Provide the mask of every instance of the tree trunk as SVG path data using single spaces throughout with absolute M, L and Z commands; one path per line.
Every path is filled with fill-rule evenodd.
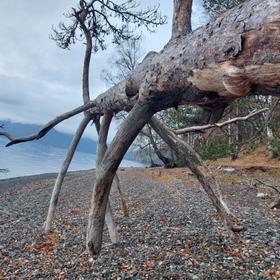
M 173 0 L 174 5 L 173 19 L 172 34 L 172 38 L 176 38 L 177 36 L 181 36 L 186 35 L 186 34 L 191 32 L 192 29 L 191 24 L 192 1 L 193 0 Z
M 108 228 L 109 235 L 111 240 L 113 244 L 119 243 L 120 239 L 119 232 L 118 234 L 118 229 L 113 217 L 113 213 L 112 211 L 111 204 L 110 200 L 108 200 L 107 207 L 106 206 L 105 221 Z
M 54 217 L 56 208 L 58 201 L 59 196 L 63 182 L 64 179 L 75 152 L 78 144 L 83 134 L 85 129 L 90 121 L 91 118 L 87 115 L 82 121 L 77 130 L 72 141 L 68 150 L 60 171 L 57 177 L 51 198 L 48 212 L 46 221 L 44 225 L 44 229 L 46 233 L 50 231 L 52 222 L 53 222 Z
M 159 159 L 163 162 L 164 166 L 168 168 L 172 168 L 175 167 L 175 162 L 173 162 L 168 158 L 164 156 L 158 148 L 158 147 L 153 137 L 151 129 L 149 125 L 147 125 L 148 130 L 147 135 L 149 139 L 155 153 Z
M 153 52 L 146 56 L 142 63 L 132 72 L 128 79 L 113 87 L 99 96 L 92 102 L 84 105 L 58 117 L 46 125 L 37 133 L 28 137 L 15 139 L 8 145 L 41 138 L 52 128 L 61 121 L 87 109 L 93 117 L 98 117 L 108 111 L 116 113 L 123 110 L 131 112 L 116 135 L 100 164 L 97 174 L 92 198 L 87 239 L 87 246 L 92 255 L 100 252 L 105 213 L 111 185 L 117 169 L 125 153 L 139 132 L 154 113 L 167 108 L 176 107 L 183 104 L 191 104 L 209 108 L 223 108 L 233 100 L 244 96 L 261 94 L 280 96 L 280 23 L 279 18 L 280 0 L 251 0 L 225 13 L 210 23 L 185 36 L 174 36 L 160 53 Z M 228 215 L 223 204 L 211 191 L 211 187 L 201 172 L 181 154 L 206 190 L 218 211 L 227 221 Z M 172 136 L 171 139 L 167 139 L 174 150 L 179 150 Z
M 95 122 L 96 126 L 96 129 L 98 133 L 98 143 L 96 155 L 96 179 L 100 171 L 100 166 L 106 152 L 107 148 L 107 139 L 109 130 L 113 115 L 111 112 L 106 112 L 103 117 L 102 122 L 100 127 L 100 125 L 99 120 Z M 118 243 L 120 238 L 119 237 L 118 229 L 114 221 L 113 216 L 110 200 L 108 200 L 108 201 L 105 214 L 105 221 L 108 228 L 109 234 L 112 242 L 114 243 Z
M 153 114 L 153 112 L 150 107 L 152 105 L 144 102 L 138 102 L 131 111 L 126 119 L 118 131 L 106 153 L 100 165 L 94 186 L 89 217 L 87 237 L 87 248 L 92 255 L 95 255 L 99 253 L 101 249 L 103 228 L 104 226 L 104 220 L 106 207 L 110 191 L 111 185 L 117 169 L 123 157 L 135 138 L 144 126 L 149 120 Z
M 159 110 L 183 104 L 194 104 L 209 108 L 222 108 L 233 100 L 243 96 L 261 94 L 279 96 L 280 84 L 280 28 L 279 15 L 280 5 L 279 0 L 251 0 L 225 13 L 212 22 L 184 36 L 171 40 L 160 53 L 150 52 L 141 64 L 139 64 L 126 81 L 124 81 L 97 97 L 96 102 L 101 105 L 93 111 L 110 108 L 116 112 L 123 109 L 130 110 L 138 99 L 147 94 L 151 96 L 172 94 L 174 98 L 169 100 L 169 104 L 163 104 Z

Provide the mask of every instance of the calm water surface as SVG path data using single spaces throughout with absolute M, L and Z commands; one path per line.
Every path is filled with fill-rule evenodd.
M 31 143 L 24 143 L 5 148 L 5 142 L 0 138 L 0 169 L 8 169 L 8 172 L 0 173 L 0 180 L 8 178 L 46 173 L 58 172 L 58 171 L 61 166 L 67 151 L 64 149 L 54 147 L 40 144 L 35 142 Z M 95 155 L 81 152 L 76 152 L 69 168 L 70 171 L 91 169 L 95 167 Z M 126 160 L 122 160 L 121 167 L 139 167 L 144 166 L 142 163 Z

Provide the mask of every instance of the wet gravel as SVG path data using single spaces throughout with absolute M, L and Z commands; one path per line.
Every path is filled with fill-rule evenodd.
M 229 206 L 248 228 L 241 236 L 239 241 L 230 241 L 206 195 L 200 190 L 192 176 L 169 176 L 165 176 L 165 171 L 160 169 L 133 169 L 120 170 L 119 175 L 126 196 L 130 214 L 129 219 L 123 216 L 120 200 L 114 188 L 112 192 L 113 209 L 121 236 L 121 242 L 116 245 L 111 244 L 106 228 L 102 252 L 98 258 L 93 258 L 84 253 L 85 235 L 87 220 L 87 215 L 94 178 L 93 172 L 83 172 L 71 174 L 66 178 L 60 200 L 53 231 L 47 235 L 43 234 L 42 227 L 47 211 L 55 176 L 37 177 L 22 180 L 19 188 L 19 181 L 7 180 L 0 182 L 1 191 L 0 196 L 0 279 L 194 279 L 280 279 L 280 212 L 269 209 L 270 200 L 257 198 L 255 190 L 241 184 L 223 184 L 223 192 Z

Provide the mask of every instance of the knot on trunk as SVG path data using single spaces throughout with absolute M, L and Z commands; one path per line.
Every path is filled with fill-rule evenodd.
M 125 87 L 125 93 L 128 98 L 131 98 L 137 95 L 138 95 L 139 89 L 139 87 L 136 81 L 130 77 L 127 81 Z

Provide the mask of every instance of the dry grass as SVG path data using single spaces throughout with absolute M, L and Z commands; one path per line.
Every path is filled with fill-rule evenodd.
M 225 158 L 217 159 L 219 160 L 208 162 L 211 164 L 215 165 L 219 165 L 230 166 L 238 168 L 248 168 L 256 166 L 264 166 L 270 168 L 280 169 L 280 159 L 272 159 L 271 156 L 264 145 L 261 145 L 254 150 L 255 151 L 250 151 L 250 153 L 245 153 L 241 154 L 239 158 L 237 160 L 233 161 L 230 160 L 229 157 Z

